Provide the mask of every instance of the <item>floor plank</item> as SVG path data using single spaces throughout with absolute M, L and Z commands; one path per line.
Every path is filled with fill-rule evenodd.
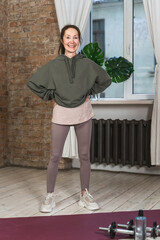
M 74 169 L 67 171 L 59 171 L 56 184 L 55 195 L 56 206 L 52 213 L 46 214 L 38 212 L 40 205 L 45 195 L 46 189 L 46 170 L 26 168 L 16 167 L 7 167 L 3 168 L 0 168 L 0 218 L 18 217 L 39 216 L 63 215 L 91 213 L 93 212 L 78 206 L 80 190 L 80 182 L 79 171 L 78 169 Z M 126 211 L 142 209 L 156 209 L 160 208 L 160 189 L 159 176 L 127 173 L 100 171 L 92 170 L 91 175 L 90 188 L 90 192 L 101 207 L 97 212 L 103 212 Z

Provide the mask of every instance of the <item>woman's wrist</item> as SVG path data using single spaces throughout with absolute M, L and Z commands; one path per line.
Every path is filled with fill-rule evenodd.
M 89 101 L 90 99 L 89 95 L 88 97 L 87 95 L 86 101 Z

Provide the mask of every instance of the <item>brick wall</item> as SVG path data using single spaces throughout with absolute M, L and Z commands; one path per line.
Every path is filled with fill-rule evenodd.
M 6 67 L 7 61 L 7 0 L 3 0 L 1 1 L 0 2 L 0 166 L 3 166 L 7 161 L 7 65 Z
M 40 167 L 46 167 L 49 160 L 50 150 L 50 126 L 52 111 L 52 103 L 50 102 L 45 103 L 30 91 L 26 85 L 27 80 L 38 68 L 46 63 L 50 60 L 56 57 L 59 43 L 59 32 L 55 8 L 53 0 L 41 0 L 37 1 L 33 0 L 10 0 L 8 8 L 8 77 L 8 157 L 11 164 L 25 166 Z

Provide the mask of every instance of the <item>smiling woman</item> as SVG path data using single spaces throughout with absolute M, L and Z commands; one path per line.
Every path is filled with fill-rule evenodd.
M 65 55 L 69 57 L 76 54 L 76 52 L 79 46 L 79 42 L 80 44 L 78 33 L 76 29 L 70 28 L 66 30 L 64 35 L 63 40 L 61 40 L 63 45 L 65 49 Z
M 78 151 L 81 165 L 80 170 L 81 189 L 79 205 L 91 210 L 95 210 L 99 208 L 98 204 L 94 201 L 93 197 L 89 194 L 90 166 L 90 144 L 93 112 L 90 100 L 89 99 L 89 95 L 100 93 L 106 89 L 111 83 L 111 79 L 105 70 L 95 63 L 81 54 L 76 54 L 81 40 L 81 34 L 79 28 L 73 25 L 67 25 L 62 28 L 61 34 L 59 52 L 60 55 L 55 59 L 49 62 L 41 68 L 31 77 L 27 83 L 28 87 L 36 94 L 45 101 L 50 100 L 54 100 L 52 123 L 52 143 L 51 156 L 47 171 L 47 194 L 45 199 L 41 206 L 40 211 L 43 212 L 51 212 L 55 205 L 54 196 L 54 191 L 58 169 L 58 163 L 62 155 L 63 148 L 70 126 L 74 126 L 78 142 Z
M 66 26 L 62 28 L 61 33 L 60 40 L 60 44 L 58 52 L 60 54 L 65 54 L 67 56 L 68 54 L 68 57 L 76 55 L 76 53 L 78 49 L 81 42 L 81 33 L 79 29 L 79 28 L 74 25 L 66 25 Z

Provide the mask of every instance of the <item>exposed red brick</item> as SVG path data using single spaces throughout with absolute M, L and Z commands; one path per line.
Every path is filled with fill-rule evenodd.
M 18 23 L 14 21 L 15 22 L 10 22 L 10 27 L 17 27 L 18 25 Z
M 40 67 L 57 56 L 59 40 L 59 32 L 54 3 L 52 0 L 40 0 L 42 1 L 28 0 L 24 1 L 14 0 L 10 2 L 7 0 L 2 0 L 0 3 L 0 21 L 2 18 L 2 31 L 0 31 L 0 46 L 3 46 L 0 50 L 0 135 L 0 166 L 4 166 L 7 162 L 14 165 L 29 166 L 42 168 L 46 168 L 49 161 L 50 153 L 50 146 L 51 134 L 50 132 L 53 102 L 44 102 L 31 92 L 26 85 L 28 78 Z
M 54 21 L 54 19 L 52 18 L 47 18 L 46 21 L 47 24 L 53 23 Z
M 7 19 L 7 8 L 8 6 L 7 1 L 4 0 L 0 1 L 0 14 L 1 28 L 0 47 L 1 45 L 0 54 L 0 167 L 5 165 L 5 164 L 7 160 L 7 131 L 8 127 L 7 122 L 7 109 L 8 101 L 7 82 L 7 62 L 8 42 L 8 35 L 7 28 L 8 24 Z
M 48 163 L 50 155 L 50 131 L 52 112 L 52 102 L 45 103 L 29 90 L 26 84 L 29 77 L 40 67 L 57 56 L 59 35 L 59 32 L 54 3 L 52 0 L 46 0 L 38 1 L 32 0 L 22 1 L 14 0 L 8 8 L 8 45 L 9 49 L 8 60 L 8 135 L 8 157 L 11 164 L 24 166 L 41 167 L 46 167 Z

